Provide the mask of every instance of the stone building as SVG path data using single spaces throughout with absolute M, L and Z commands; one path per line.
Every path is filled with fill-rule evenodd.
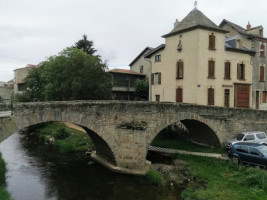
M 0 100 L 1 98 L 4 99 L 11 99 L 13 92 L 13 80 L 6 82 L 0 82 Z
M 27 90 L 26 85 L 24 80 L 27 76 L 29 72 L 29 70 L 35 67 L 40 67 L 37 65 L 28 64 L 28 65 L 25 66 L 27 67 L 15 69 L 14 72 L 14 94 L 21 93 Z
M 134 83 L 137 79 L 144 79 L 147 77 L 143 74 L 139 73 L 129 70 L 121 69 L 113 69 L 108 71 L 108 73 L 110 73 L 112 77 L 112 99 L 115 100 L 134 100 L 135 98 L 134 94 L 135 90 Z
M 252 107 L 255 109 L 267 109 L 267 75 L 266 71 L 267 63 L 266 54 L 267 38 L 263 37 L 263 26 L 251 27 L 250 23 L 244 28 L 225 19 L 224 19 L 219 26 L 224 29 L 228 31 L 227 35 L 233 38 L 237 38 L 237 46 L 242 44 L 247 47 L 256 51 L 256 53 L 252 59 L 253 68 L 252 89 Z
M 165 40 L 165 43 L 152 50 L 144 56 L 150 60 L 152 64 L 151 85 L 152 101 L 157 101 L 180 102 L 202 105 L 210 105 L 230 107 L 235 107 L 252 108 L 251 86 L 252 82 L 252 69 L 251 58 L 256 52 L 242 44 L 238 46 L 234 45 L 233 42 L 238 42 L 237 38 L 226 37 L 228 32 L 215 24 L 200 11 L 195 8 L 180 22 L 176 22 L 172 31 L 162 36 Z

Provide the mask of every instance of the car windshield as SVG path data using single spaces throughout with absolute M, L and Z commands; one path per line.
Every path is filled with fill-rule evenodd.
M 255 135 L 258 137 L 256 138 L 262 139 L 266 138 L 266 137 L 265 133 L 259 133 Z
M 240 141 L 243 139 L 244 135 L 245 134 L 238 134 L 236 139 Z
M 260 151 L 266 158 L 267 156 L 267 146 L 262 146 L 257 149 Z

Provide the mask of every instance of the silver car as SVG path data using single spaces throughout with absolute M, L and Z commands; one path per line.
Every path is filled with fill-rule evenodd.
M 267 138 L 265 133 L 263 132 L 257 131 L 254 131 L 250 132 L 244 132 L 240 134 L 238 134 L 236 138 L 228 141 L 226 142 L 225 147 L 227 149 L 231 148 L 232 145 L 238 142 L 252 142 L 267 145 Z

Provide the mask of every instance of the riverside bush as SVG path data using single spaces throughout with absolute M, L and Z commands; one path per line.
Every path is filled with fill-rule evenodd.
M 163 179 L 162 174 L 161 174 L 158 172 L 154 170 L 150 170 L 145 174 L 147 175 L 145 175 L 148 181 L 154 184 L 158 185 L 162 185 Z
M 71 135 L 71 133 L 67 131 L 66 130 L 65 128 L 61 127 L 61 128 L 57 130 L 57 132 L 54 137 L 56 140 L 63 140 L 67 138 Z
M 3 200 L 13 200 L 10 197 L 9 193 L 7 192 L 6 185 L 5 177 L 6 169 L 5 163 L 3 159 L 2 160 L 2 156 L 0 153 L 0 199 Z

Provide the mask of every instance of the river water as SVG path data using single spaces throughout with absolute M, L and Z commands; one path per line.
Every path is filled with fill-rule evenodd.
M 88 165 L 89 158 L 73 155 L 66 156 L 59 153 L 53 146 L 40 143 L 38 139 L 33 136 L 25 136 L 15 133 L 0 144 L 0 150 L 7 165 L 7 180 L 8 190 L 14 200 L 180 200 L 180 192 L 171 188 L 153 186 L 147 182 L 144 178 L 139 177 L 116 174 L 97 164 Z

